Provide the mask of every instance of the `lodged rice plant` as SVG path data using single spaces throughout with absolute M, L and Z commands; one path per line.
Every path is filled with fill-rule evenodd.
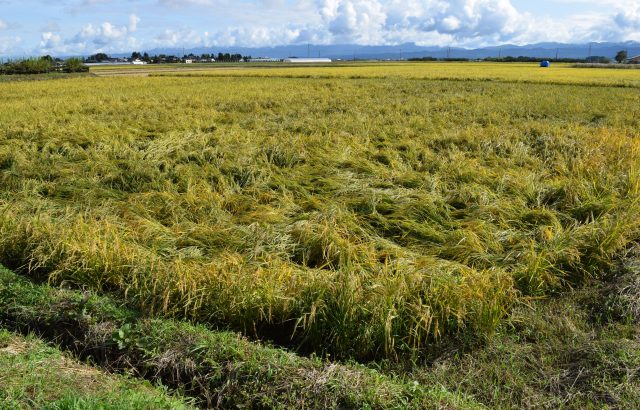
M 63 82 L 1 84 L 0 119 L 0 262 L 55 283 L 69 283 L 105 292 L 116 292 L 150 314 L 185 318 L 311 351 L 358 359 L 418 355 L 448 338 L 490 336 L 515 305 L 575 287 L 607 275 L 616 256 L 638 238 L 639 159 L 637 133 L 640 115 L 637 92 L 633 88 L 466 80 L 434 81 L 421 80 L 422 65 L 398 66 L 398 75 L 367 79 L 371 67 L 331 67 L 337 78 L 282 78 L 275 69 L 226 77 L 86 78 Z M 470 65 L 477 78 L 483 76 L 483 66 Z M 516 65 L 501 69 L 522 77 Z M 299 73 L 326 68 L 291 68 Z

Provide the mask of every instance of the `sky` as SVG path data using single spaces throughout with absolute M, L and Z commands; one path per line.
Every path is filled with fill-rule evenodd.
M 504 44 L 527 44 L 552 41 L 570 43 L 581 43 L 603 41 L 640 41 L 640 0 L 393 0 L 17 0 L 0 0 L 0 57 L 27 55 L 87 55 L 99 52 L 113 53 L 151 50 L 155 48 L 180 48 L 234 46 L 258 47 L 293 44 L 339 44 L 390 45 L 410 42 L 426 46 L 455 46 L 471 48 Z

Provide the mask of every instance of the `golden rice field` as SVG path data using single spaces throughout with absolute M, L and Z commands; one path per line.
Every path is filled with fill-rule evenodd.
M 548 70 L 521 64 L 416 64 L 408 63 L 330 67 L 254 68 L 146 77 L 102 78 L 0 83 L 0 262 L 36 277 L 120 295 L 145 312 L 184 318 L 338 358 L 375 359 L 421 355 L 445 340 L 489 337 L 520 306 L 607 277 L 620 254 L 639 238 L 640 221 L 640 74 L 630 70 L 576 69 L 560 65 Z
M 401 63 L 333 63 L 336 65 L 312 66 L 275 65 L 254 68 L 250 65 L 226 67 L 225 65 L 193 66 L 192 69 L 200 68 L 197 73 L 189 72 L 189 66 L 175 67 L 175 73 L 161 73 L 157 75 L 218 76 L 238 76 L 310 78 L 345 78 L 352 79 L 367 78 L 390 79 L 395 78 L 439 80 L 463 80 L 563 84 L 577 84 L 592 86 L 640 87 L 640 75 L 634 70 L 608 70 L 600 68 L 574 68 L 572 64 L 554 64 L 548 69 L 541 69 L 538 64 L 526 63 L 491 63 L 447 62 L 425 63 L 421 62 Z

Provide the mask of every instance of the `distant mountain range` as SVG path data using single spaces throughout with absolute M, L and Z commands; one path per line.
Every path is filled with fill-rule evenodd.
M 149 50 L 137 50 L 147 52 L 152 55 L 156 54 L 179 55 L 192 53 L 199 55 L 206 53 L 213 54 L 222 53 L 241 54 L 246 56 L 279 58 L 294 57 L 324 57 L 347 60 L 356 59 L 403 59 L 424 57 L 447 58 L 463 58 L 476 59 L 501 56 L 551 58 L 585 58 L 589 56 L 601 56 L 613 58 L 619 50 L 627 50 L 630 56 L 640 55 L 640 42 L 632 42 L 612 43 L 608 42 L 584 44 L 542 43 L 521 46 L 513 45 L 506 45 L 473 49 L 438 47 L 419 46 L 413 43 L 391 46 L 365 46 L 349 44 L 337 45 L 291 45 L 268 47 L 230 47 L 160 48 Z M 121 53 L 112 56 L 127 56 L 131 54 Z

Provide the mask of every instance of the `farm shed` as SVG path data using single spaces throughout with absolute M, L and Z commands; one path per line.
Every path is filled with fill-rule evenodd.
M 277 58 L 263 57 L 260 57 L 256 58 L 251 58 L 245 61 L 250 62 L 281 62 L 284 60 Z
M 327 58 L 288 58 L 283 60 L 286 63 L 331 63 L 332 61 L 331 59 Z

